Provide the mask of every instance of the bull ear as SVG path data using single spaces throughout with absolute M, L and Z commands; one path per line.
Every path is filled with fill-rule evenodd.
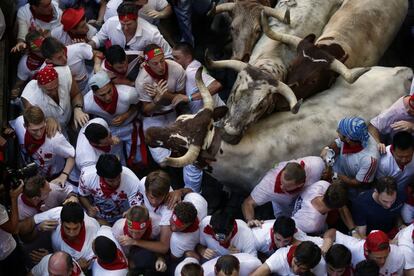
M 224 117 L 228 111 L 228 107 L 226 106 L 219 106 L 221 107 L 216 107 L 213 112 L 213 120 L 216 121 L 217 121 Z
M 316 38 L 317 37 L 313 34 L 309 34 L 302 40 L 300 42 L 297 47 L 297 51 L 298 53 L 302 53 L 303 50 L 309 48 L 311 46 L 313 46 Z
M 339 74 L 349 83 L 353 83 L 363 74 L 371 69 L 370 67 L 354 68 L 356 69 L 351 70 L 344 65 L 343 63 L 336 59 L 334 59 L 331 64 L 330 67 L 331 70 Z
M 328 53 L 334 57 L 335 58 L 344 63 L 347 60 L 348 56 L 340 45 L 336 43 L 332 43 L 334 44 L 324 45 L 318 45 L 317 47 L 322 50 Z

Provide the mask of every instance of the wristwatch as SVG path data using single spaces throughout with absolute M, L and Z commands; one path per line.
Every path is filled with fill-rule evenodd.
M 73 106 L 75 107 L 72 109 L 78 108 L 83 109 L 83 105 L 81 104 L 77 104 Z

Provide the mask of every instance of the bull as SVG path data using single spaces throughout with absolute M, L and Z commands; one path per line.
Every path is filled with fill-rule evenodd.
M 330 87 L 338 75 L 338 70 L 346 72 L 349 68 L 373 66 L 377 64 L 397 33 L 404 19 L 408 9 L 408 2 L 404 0 L 367 0 L 363 1 L 355 0 L 348 0 L 339 8 L 326 25 L 321 36 L 315 41 L 315 34 L 308 35 L 303 39 L 293 35 L 286 35 L 272 31 L 265 31 L 268 36 L 293 46 L 297 51 L 297 56 L 292 62 L 288 72 L 286 82 L 294 91 L 298 97 L 306 98 Z M 354 76 L 348 75 L 350 81 L 354 81 L 358 77 L 358 71 Z M 362 68 L 359 74 L 367 70 Z
M 262 36 L 255 46 L 248 64 L 239 61 L 231 60 L 211 62 L 206 64 L 213 68 L 230 68 L 239 72 L 235 83 L 230 94 L 227 104 L 229 111 L 226 115 L 222 123 L 224 124 L 224 131 L 222 136 L 225 141 L 232 144 L 237 144 L 240 140 L 244 131 L 252 124 L 265 115 L 275 110 L 286 110 L 290 108 L 294 111 L 297 109 L 296 98 L 292 92 L 282 95 L 274 91 L 272 80 L 283 80 L 287 72 L 287 66 L 295 55 L 295 51 L 286 45 L 262 35 Z M 324 26 L 331 16 L 341 4 L 342 0 L 287 0 L 279 1 L 274 10 L 284 10 L 289 6 L 291 21 L 291 25 L 287 26 L 274 19 L 270 22 L 271 28 L 280 32 L 293 34 L 301 36 L 310 33 L 320 34 Z
M 216 162 L 211 163 L 211 172 L 214 177 L 227 185 L 248 191 L 252 189 L 272 166 L 281 161 L 295 159 L 303 156 L 318 155 L 323 147 L 331 141 L 336 135 L 337 124 L 340 119 L 347 116 L 358 115 L 368 120 L 387 108 L 400 97 L 408 92 L 413 74 L 412 69 L 405 67 L 388 68 L 384 67 L 374 67 L 352 84 L 340 77 L 331 88 L 316 95 L 303 103 L 300 114 L 294 115 L 289 112 L 279 112 L 261 120 L 248 129 L 239 144 L 232 145 L 220 140 L 218 135 L 207 134 L 211 143 L 209 149 L 205 149 L 209 156 L 215 156 Z M 199 127 L 194 125 L 187 125 L 188 129 Z M 217 128 L 209 129 L 210 134 L 213 130 L 218 134 Z M 170 149 L 177 148 L 177 145 L 169 145 Z M 181 163 L 186 165 L 191 159 Z

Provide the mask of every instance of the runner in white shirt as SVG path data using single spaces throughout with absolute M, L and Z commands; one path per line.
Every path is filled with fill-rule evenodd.
M 232 255 L 226 255 L 219 257 L 213 259 L 206 262 L 202 265 L 204 272 L 204 276 L 229 275 L 234 275 L 235 270 L 239 276 L 249 275 L 254 271 L 262 264 L 260 260 L 256 257 L 246 253 L 237 253 Z M 236 257 L 236 260 L 232 259 Z M 223 274 L 218 274 L 221 272 Z M 224 267 L 226 268 L 224 271 Z M 229 273 L 234 272 L 231 274 Z
M 99 157 L 95 167 L 90 166 L 83 169 L 81 173 L 79 187 L 80 200 L 82 204 L 86 209 L 89 215 L 112 225 L 117 220 L 121 218 L 123 214 L 131 207 L 140 203 L 140 195 L 143 191 L 136 185 L 140 181 L 130 169 L 123 167 L 115 155 L 108 154 L 104 154 Z M 89 202 L 88 196 L 92 196 L 93 203 Z
M 410 275 L 412 274 L 409 274 L 414 272 L 414 223 L 411 223 L 410 225 L 399 231 L 399 232 L 396 237 L 398 247 L 401 252 L 404 256 L 405 263 L 404 266 L 404 271 L 405 275 Z
M 127 260 L 122 251 L 120 246 L 113 235 L 110 227 L 103 225 L 99 230 L 93 243 L 93 248 L 95 253 L 97 257 L 93 262 L 92 267 L 92 275 L 119 276 L 124 276 L 128 274 L 128 267 Z
M 381 113 L 377 116 L 371 119 L 370 123 L 368 127 L 370 133 L 379 144 L 378 147 L 381 153 L 385 153 L 385 143 L 387 142 L 387 138 L 392 138 L 395 132 L 402 131 L 407 131 L 412 133 L 414 129 L 414 96 L 407 95 L 400 98 L 392 105 L 386 110 Z
M 260 226 L 260 222 L 255 220 L 254 209 L 256 206 L 260 206 L 268 202 L 272 202 L 274 214 L 276 218 L 281 215 L 290 216 L 293 208 L 292 204 L 302 189 L 320 180 L 322 173 L 325 168 L 325 163 L 320 157 L 310 156 L 298 159 L 280 163 L 274 168 L 269 171 L 255 187 L 248 198 L 243 203 L 242 208 L 244 216 L 249 226 Z
M 88 42 L 97 32 L 96 28 L 91 25 L 86 23 L 85 12 L 83 8 L 77 9 L 69 8 L 64 10 L 62 15 L 61 20 L 62 25 L 58 27 L 51 30 L 51 36 L 54 37 L 67 46 L 81 41 L 84 42 Z
M 43 257 L 39 263 L 32 268 L 31 273 L 34 276 L 41 276 L 50 275 L 49 272 L 58 275 L 84 276 L 84 274 L 78 263 L 67 253 L 62 251 L 59 251 L 52 254 L 49 254 Z M 67 260 L 71 260 L 70 264 Z
M 329 211 L 343 207 L 347 202 L 346 187 L 340 183 L 331 184 L 327 181 L 321 180 L 306 188 L 299 196 L 296 200 L 293 212 L 292 213 L 292 218 L 295 222 L 297 228 L 308 234 L 321 234 L 325 229 L 325 221 Z
M 145 46 L 152 43 L 159 45 L 166 54 L 166 57 L 172 58 L 172 50 L 169 44 L 163 37 L 157 28 L 143 19 L 138 17 L 138 7 L 133 3 L 122 3 L 118 9 L 118 17 L 115 16 L 108 19 L 103 25 L 99 32 L 94 36 L 90 42 L 94 49 L 103 46 L 106 40 L 110 40 L 110 45 L 119 45 L 126 50 L 130 50 L 143 51 Z
M 389 243 L 389 240 L 387 236 L 384 232 L 377 230 L 371 232 L 364 241 L 356 238 L 345 235 L 334 229 L 329 229 L 324 235 L 324 243 L 321 251 L 326 252 L 334 242 L 345 245 L 352 253 L 352 263 L 353 269 L 361 261 L 367 259 L 375 261 L 380 268 L 380 276 L 391 275 L 402 275 L 404 264 L 404 257 L 398 246 Z
M 68 253 L 78 262 L 82 269 L 87 269 L 94 255 L 92 248 L 92 243 L 96 236 L 96 234 L 100 227 L 98 222 L 94 219 L 85 214 L 81 206 L 77 203 L 70 202 L 61 207 L 57 207 L 35 215 L 32 219 L 36 225 L 49 220 L 54 220 L 60 222 L 52 233 L 52 245 L 55 251 L 60 250 Z
M 305 241 L 297 245 L 281 248 L 279 249 L 264 262 L 256 271 L 251 274 L 251 276 L 258 276 L 269 275 L 273 273 L 277 275 L 300 275 L 309 271 L 316 275 L 325 275 L 326 272 L 325 267 L 325 262 L 321 255 L 321 250 L 317 245 L 310 241 Z
M 250 229 L 244 221 L 236 219 L 230 214 L 223 212 L 213 214 L 213 216 L 208 216 L 203 219 L 200 224 L 200 243 L 197 247 L 198 253 L 205 259 L 209 260 L 215 257 L 233 253 L 248 253 L 256 257 L 257 253 L 254 242 L 254 237 Z
M 187 257 L 177 265 L 175 269 L 174 276 L 204 276 L 203 269 L 199 263 L 198 259 L 194 257 Z

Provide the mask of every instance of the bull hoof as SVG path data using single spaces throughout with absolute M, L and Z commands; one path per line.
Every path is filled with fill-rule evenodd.
M 297 102 L 293 107 L 292 109 L 291 107 L 291 111 L 293 114 L 297 114 L 299 110 L 301 105 L 302 105 L 303 101 L 303 99 L 298 100 Z

